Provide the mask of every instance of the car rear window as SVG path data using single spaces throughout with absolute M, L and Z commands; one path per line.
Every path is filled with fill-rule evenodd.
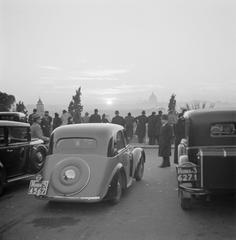
M 97 141 L 95 139 L 89 138 L 67 138 L 65 139 L 61 139 L 58 141 L 57 142 L 54 151 L 55 152 L 70 154 L 83 153 L 89 153 L 89 150 L 96 149 L 97 145 Z
M 236 123 L 232 122 L 227 122 L 229 123 L 215 123 L 211 125 L 210 129 L 210 133 L 212 137 L 219 137 L 232 136 L 236 136 Z

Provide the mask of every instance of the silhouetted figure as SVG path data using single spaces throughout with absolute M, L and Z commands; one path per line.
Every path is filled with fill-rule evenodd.
M 51 131 L 52 117 L 50 116 L 48 111 L 45 111 L 44 115 L 41 121 L 41 125 L 44 136 L 49 137 L 50 137 Z
M 125 121 L 123 117 L 119 115 L 119 111 L 117 109 L 115 112 L 115 117 L 112 118 L 112 123 L 117 124 L 123 126 L 125 126 Z
M 155 135 L 158 143 L 159 145 L 160 128 L 161 130 L 162 122 L 162 111 L 158 111 L 158 115 L 156 115 L 156 126 Z
M 125 127 L 127 136 L 129 141 L 133 138 L 133 131 L 134 127 L 135 119 L 131 114 L 130 111 L 127 116 L 125 118 Z
M 89 123 L 101 123 L 101 117 L 98 113 L 98 109 L 95 109 L 94 112 L 95 113 L 91 115 L 89 119 Z
M 107 119 L 105 114 L 102 114 L 102 117 L 101 122 L 104 123 L 109 123 L 108 119 Z
M 85 112 L 85 114 L 82 118 L 82 123 L 88 123 L 89 121 L 89 113 L 87 112 Z
M 138 116 L 136 119 L 137 123 L 136 134 L 138 137 L 138 141 L 139 143 L 143 143 L 144 141 L 144 139 L 146 135 L 146 124 L 148 121 L 148 119 L 145 114 L 146 114 L 145 111 L 142 111 L 142 115 Z
M 33 115 L 37 113 L 37 109 L 35 107 L 33 110 L 33 113 L 30 114 L 28 120 L 28 121 L 30 124 L 31 126 L 33 123 Z
M 170 165 L 171 148 L 172 132 L 172 128 L 168 122 L 167 116 L 163 116 L 162 121 L 163 123 L 160 130 L 159 147 L 159 157 L 160 155 L 163 159 L 162 163 L 159 167 L 163 168 L 164 167 L 169 167 Z
M 56 113 L 54 114 L 53 125 L 53 130 L 58 127 L 61 126 L 62 122 L 61 118 L 60 118 L 58 113 Z
M 156 112 L 152 112 L 152 113 L 148 118 L 148 133 L 149 141 L 149 145 L 155 145 L 156 141 L 156 124 L 157 126 L 156 122 L 157 118 L 156 117 Z

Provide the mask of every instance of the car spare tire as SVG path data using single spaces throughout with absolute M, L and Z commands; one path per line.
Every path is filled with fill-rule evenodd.
M 44 149 L 40 147 L 35 149 L 33 147 L 32 154 L 30 160 L 30 170 L 32 173 L 36 173 L 40 171 L 42 168 L 44 164 L 46 156 L 46 153 Z
M 88 165 L 85 161 L 80 158 L 74 157 L 69 157 L 57 163 L 52 173 L 51 178 L 51 182 L 54 189 L 58 192 L 62 194 L 69 195 L 74 194 L 79 192 L 88 184 L 90 177 L 90 169 Z

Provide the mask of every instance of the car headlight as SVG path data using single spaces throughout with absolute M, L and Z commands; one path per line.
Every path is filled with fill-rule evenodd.
M 76 177 L 76 173 L 73 169 L 69 169 L 65 171 L 64 174 L 64 179 L 67 180 L 74 180 Z

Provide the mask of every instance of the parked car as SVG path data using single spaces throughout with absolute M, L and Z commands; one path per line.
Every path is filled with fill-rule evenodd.
M 2 121 L 1 119 L 0 124 L 0 195 L 1 195 L 6 184 L 17 180 L 29 178 L 39 171 L 42 167 L 46 156 L 47 150 L 42 140 L 36 139 L 31 139 L 30 129 L 30 125 L 27 123 L 18 122 L 14 121 Z
M 49 153 L 46 159 L 45 164 L 41 172 L 37 175 L 35 180 L 31 180 L 28 193 L 36 196 L 41 199 L 52 200 L 90 202 L 95 202 L 105 200 L 109 200 L 113 203 L 119 203 L 123 190 L 131 186 L 135 179 L 139 182 L 143 177 L 145 158 L 145 151 L 141 148 L 137 148 L 128 144 L 126 138 L 124 128 L 119 125 L 107 123 L 89 123 L 87 124 L 77 124 L 62 126 L 54 130 L 51 136 L 50 141 Z
M 27 122 L 27 118 L 25 114 L 21 112 L 0 112 L 0 120 L 16 121 L 21 122 Z
M 179 145 L 179 164 L 177 167 L 177 174 L 180 200 L 182 209 L 191 209 L 193 197 L 201 195 L 210 196 L 213 194 L 224 193 L 236 193 L 236 110 L 197 110 L 186 112 L 184 116 L 185 120 L 186 139 Z

